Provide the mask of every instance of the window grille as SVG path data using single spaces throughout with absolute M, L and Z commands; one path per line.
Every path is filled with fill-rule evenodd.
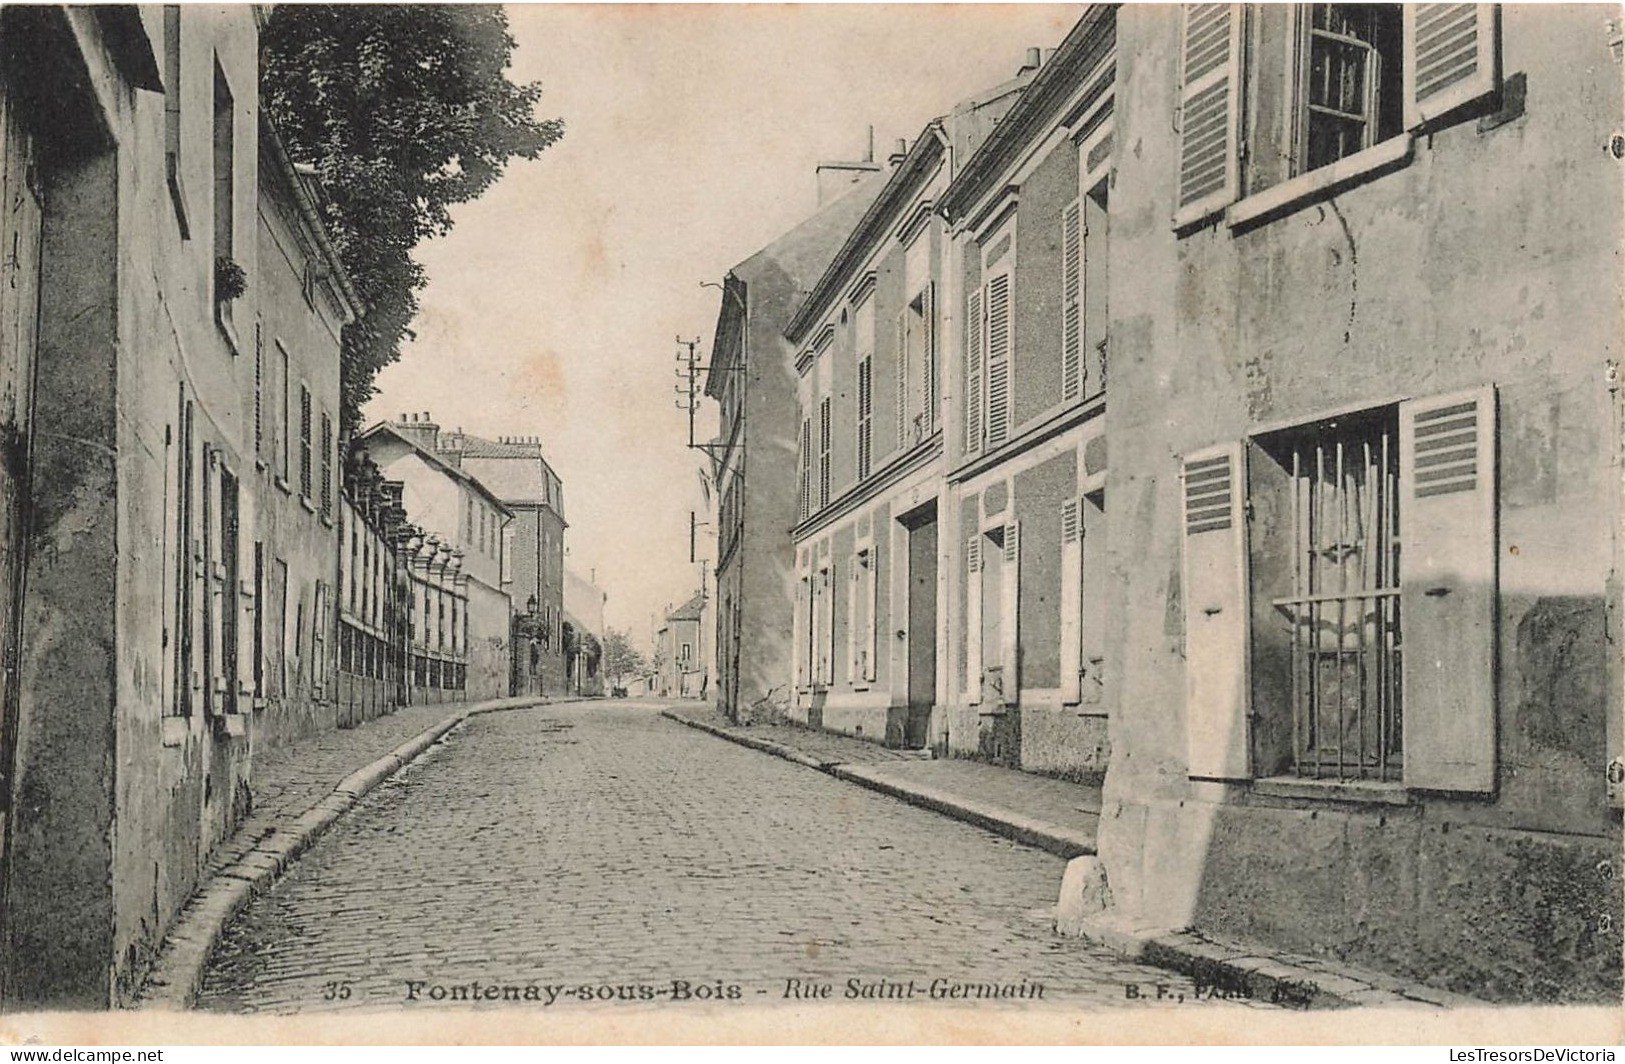
M 1289 624 L 1295 766 L 1299 776 L 1342 779 L 1399 779 L 1401 766 L 1401 670 L 1400 563 L 1397 422 L 1391 412 L 1375 424 L 1326 425 L 1312 437 L 1293 444 L 1287 463 L 1291 476 L 1293 596 L 1273 600 Z

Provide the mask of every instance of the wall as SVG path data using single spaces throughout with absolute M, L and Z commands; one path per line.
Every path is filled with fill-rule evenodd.
M 1142 6 L 1120 13 L 1118 127 L 1122 134 L 1112 201 L 1113 255 L 1132 266 L 1112 278 L 1112 501 L 1111 548 L 1116 614 L 1108 655 L 1121 663 L 1100 844 L 1117 907 L 1139 918 L 1186 923 L 1400 972 L 1425 982 L 1495 999 L 1618 1001 L 1619 893 L 1608 873 L 1619 854 L 1618 816 L 1605 802 L 1606 718 L 1619 708 L 1618 628 L 1605 603 L 1617 599 L 1612 499 L 1618 449 L 1603 368 L 1619 356 L 1621 326 L 1615 265 L 1621 233 L 1618 162 L 1599 150 L 1621 113 L 1618 66 L 1599 10 L 1503 8 L 1504 71 L 1527 75 L 1527 113 L 1490 129 L 1468 119 L 1418 141 L 1410 162 L 1241 232 L 1216 224 L 1177 239 L 1171 228 L 1177 138 L 1171 130 L 1179 36 L 1177 10 Z M 1275 420 L 1307 419 L 1317 411 L 1488 384 L 1500 389 L 1499 595 L 1496 604 L 1498 791 L 1486 801 L 1418 794 L 1399 807 L 1265 797 L 1249 787 L 1187 781 L 1177 456 Z

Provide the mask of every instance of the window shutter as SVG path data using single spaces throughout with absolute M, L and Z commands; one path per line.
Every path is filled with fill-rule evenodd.
M 1248 696 L 1249 630 L 1244 506 L 1245 470 L 1242 444 L 1229 443 L 1187 455 L 1183 465 L 1183 597 L 1185 612 L 1187 751 L 1189 776 L 1234 780 L 1249 777 Z
M 1073 498 L 1063 502 L 1060 565 L 1060 682 L 1063 703 L 1075 704 L 1081 701 L 1082 646 L 1081 641 L 1081 588 L 1083 543 L 1081 499 Z
M 1404 66 L 1405 122 L 1407 129 L 1415 129 L 1471 101 L 1499 90 L 1498 4 L 1406 4 L 1404 16 L 1405 39 Z
M 965 611 L 966 642 L 965 687 L 967 702 L 973 705 L 981 702 L 982 646 L 982 593 L 981 558 L 982 536 L 978 532 L 966 540 L 965 567 L 966 606 Z
M 254 692 L 255 660 L 255 641 L 258 583 L 256 576 L 256 523 L 254 515 L 254 492 L 241 490 L 238 495 L 237 575 L 238 585 L 238 616 L 235 626 L 236 660 L 236 676 L 232 678 L 240 695 L 251 696 Z M 241 709 L 241 701 L 229 703 Z
M 982 418 L 984 398 L 982 375 L 983 315 L 983 289 L 978 289 L 967 298 L 965 358 L 965 386 L 964 391 L 965 429 L 964 452 L 971 455 L 980 453 L 982 444 Z
M 808 579 L 806 573 L 798 572 L 797 577 L 793 621 L 792 670 L 795 684 L 797 688 L 805 686 L 806 657 L 804 650 L 810 625 L 810 618 L 808 614 Z
M 878 556 L 872 544 L 868 551 L 869 565 L 867 573 L 867 607 L 868 625 L 865 632 L 867 641 L 866 650 L 866 668 L 862 679 L 869 681 L 876 681 L 878 673 L 878 635 L 880 627 L 878 613 L 878 590 L 880 585 L 879 576 Z
M 1188 4 L 1184 6 L 1180 106 L 1180 165 L 1175 223 L 1181 225 L 1192 223 L 1235 200 L 1239 188 L 1238 161 L 1241 33 L 1243 17 L 1240 4 Z
M 1074 201 L 1064 209 L 1062 219 L 1062 399 L 1066 402 L 1075 400 L 1081 392 L 1081 330 L 1082 232 L 1079 201 Z
M 873 355 L 865 355 L 859 362 L 857 368 L 857 419 L 856 476 L 858 480 L 866 479 L 871 471 L 873 434 Z
M 850 558 L 849 592 L 846 607 L 846 630 L 847 638 L 846 683 L 853 684 L 862 674 L 858 660 L 863 640 L 860 631 L 859 605 L 862 599 L 861 588 L 862 572 L 858 554 L 854 553 Z
M 1003 697 L 1006 705 L 1016 705 L 1019 694 L 1019 608 L 1020 568 L 1019 521 L 1005 524 L 1003 549 L 1004 569 L 1001 582 L 1000 657 L 1003 673 Z
M 996 447 L 1006 440 L 1009 428 L 1011 323 L 1010 310 L 1010 274 L 1004 273 L 994 277 L 988 284 L 987 309 L 988 334 L 987 353 L 987 442 L 989 447 Z
M 1401 607 L 1405 645 L 1402 668 L 1404 782 L 1411 788 L 1488 793 L 1496 787 L 1494 648 L 1496 588 L 1495 460 L 1496 400 L 1493 386 L 1472 391 L 1405 402 L 1400 405 L 1400 531 L 1403 553 L 1400 571 Z
M 925 430 L 928 435 L 937 422 L 936 338 L 934 300 L 934 284 L 927 283 L 922 295 L 923 329 L 921 367 L 921 406 Z
M 834 577 L 833 568 L 823 570 L 823 650 L 824 660 L 821 675 L 822 681 L 827 684 L 833 683 L 834 673 L 833 667 L 835 643 L 834 628 Z
M 908 421 L 908 391 L 909 365 L 907 341 L 907 321 L 909 310 L 905 307 L 898 315 L 896 326 L 895 417 L 897 446 L 901 449 L 909 444 Z

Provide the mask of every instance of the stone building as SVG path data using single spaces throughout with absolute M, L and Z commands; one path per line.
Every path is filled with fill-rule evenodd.
M 792 539 L 795 585 L 790 716 L 800 722 L 917 749 L 931 744 L 933 710 L 949 701 L 939 614 L 939 511 L 944 491 L 941 330 L 954 316 L 943 307 L 947 230 L 934 207 L 949 187 L 957 160 L 970 159 L 1017 99 L 1039 65 L 1037 48 L 1013 79 L 962 104 L 924 128 L 911 147 L 902 141 L 888 161 L 885 182 L 788 323 L 783 337 L 797 353 L 796 473 Z
M 1108 763 L 1105 639 L 1104 534 L 1106 488 L 1107 232 L 1108 179 L 1113 141 L 1113 8 L 1096 5 L 1080 20 L 938 200 L 952 243 L 945 307 L 948 343 L 945 478 L 949 512 L 943 544 L 950 618 L 946 659 L 953 664 L 944 696 L 940 744 L 955 754 L 973 754 L 1014 767 L 1099 781 Z
M 718 681 L 715 695 L 719 708 L 732 719 L 771 718 L 787 713 L 791 699 L 792 617 L 784 607 L 794 592 L 794 556 L 786 531 L 796 523 L 797 398 L 794 350 L 782 333 L 798 306 L 884 182 L 875 165 L 832 163 L 820 168 L 820 191 L 831 196 L 810 218 L 733 268 L 725 278 L 704 393 L 719 404 L 719 433 L 710 449 L 718 502 L 714 649 Z
M 1607 771 L 1620 752 L 1622 512 L 1621 297 L 1621 31 L 1616 9 L 1479 5 L 1357 5 L 1125 6 L 1117 10 L 1110 203 L 1110 510 L 1106 526 L 1106 694 L 1113 748 L 1098 841 L 1117 926 L 1185 926 L 1385 970 L 1483 998 L 1618 1002 L 1620 995 L 1620 800 Z
M 425 413 L 374 425 L 357 436 L 355 446 L 374 463 L 385 480 L 401 481 L 403 510 L 418 533 L 399 546 L 415 590 L 411 616 L 415 661 L 412 667 L 412 686 L 434 701 L 454 696 L 476 700 L 503 697 L 509 693 L 511 624 L 510 575 L 504 531 L 514 512 L 478 478 L 461 469 L 439 450 L 440 427 Z
M 252 799 L 251 747 L 332 719 L 323 619 L 337 558 L 330 528 L 333 439 L 320 426 L 337 411 L 337 332 L 354 305 L 311 207 L 310 191 L 262 123 L 257 101 L 257 26 L 253 7 L 7 6 L 0 13 L 0 243 L 7 249 L 0 286 L 0 418 L 7 455 L 0 478 L 6 564 L 0 568 L 3 674 L 0 979 L 6 1007 L 101 1008 L 127 1001 L 216 843 L 231 831 Z M 266 375 L 266 334 L 285 340 L 287 373 Z M 297 462 L 272 460 L 298 439 Z
M 668 612 L 656 634 L 656 648 L 659 667 L 655 693 L 667 697 L 699 699 L 709 697 L 711 679 L 706 636 L 711 620 L 705 595 L 702 591 L 677 608 Z
M 503 540 L 512 607 L 516 613 L 528 618 L 527 631 L 534 633 L 534 656 L 522 654 L 516 664 L 514 693 L 556 694 L 565 690 L 567 679 L 564 622 L 564 539 L 566 527 L 561 480 L 545 458 L 539 438 L 514 436 L 488 440 L 459 431 L 439 433 L 437 455 L 482 482 L 513 513 Z

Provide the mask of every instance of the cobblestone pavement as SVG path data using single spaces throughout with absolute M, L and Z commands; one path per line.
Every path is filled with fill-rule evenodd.
M 1062 860 L 661 718 L 652 705 L 598 702 L 555 705 L 473 718 L 391 781 L 371 794 L 234 923 L 210 966 L 199 1005 L 212 1010 L 281 1012 L 341 1008 L 409 1008 L 481 1004 L 565 1008 L 608 999 L 626 1007 L 711 998 L 757 1005 L 784 1000 L 787 990 L 828 984 L 830 1000 L 843 1000 L 848 986 L 916 988 L 913 1000 L 927 1002 L 931 984 L 1042 985 L 1045 1006 L 1146 1005 L 1159 984 L 1191 1001 L 1195 988 L 1180 976 L 1136 965 L 1051 931 L 1047 920 L 1064 866 Z M 1230 1008 L 1236 1003 L 1203 1001 L 1196 1008 Z

